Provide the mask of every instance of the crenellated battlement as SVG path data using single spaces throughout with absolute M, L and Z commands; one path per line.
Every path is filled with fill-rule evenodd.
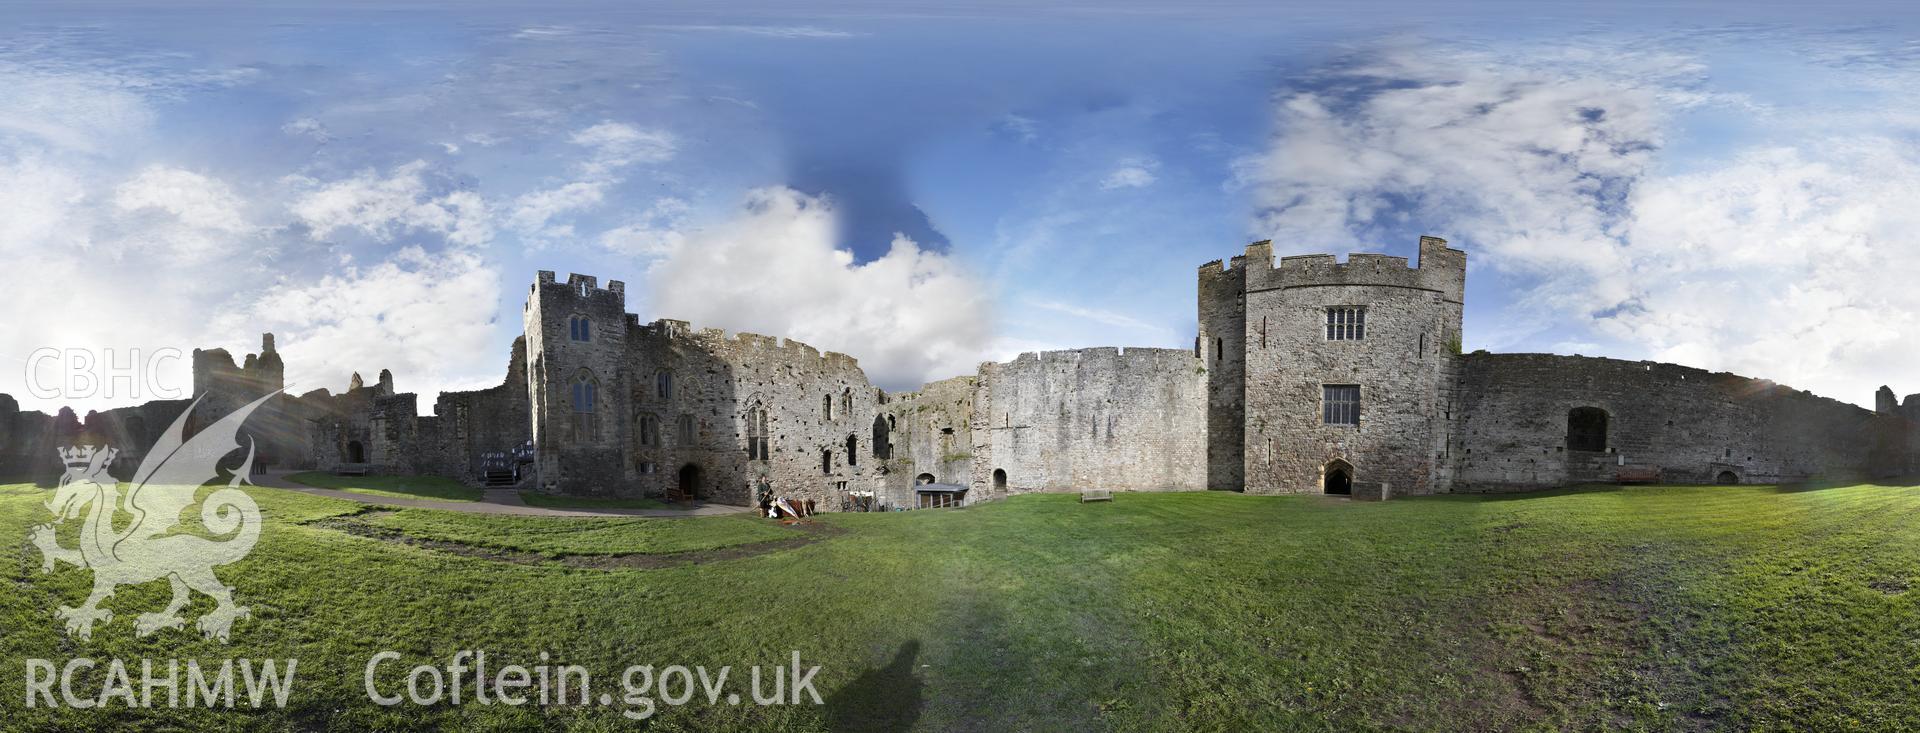
M 1048 364 L 1078 363 L 1087 361 L 1104 360 L 1122 363 L 1145 364 L 1176 363 L 1183 368 L 1189 368 L 1197 358 L 1190 349 L 1179 349 L 1139 347 L 1092 347 L 1079 349 L 1027 352 L 1022 353 L 1010 361 L 1001 363 L 987 362 L 981 366 L 1024 366 Z
M 597 276 L 570 273 L 564 285 L 559 284 L 555 271 L 540 270 L 535 281 L 530 287 L 530 295 L 537 296 L 540 292 L 557 293 L 569 293 L 576 297 L 591 301 L 610 301 L 619 304 L 624 310 L 624 282 L 619 280 L 608 280 L 605 287 L 600 287 Z
M 1419 242 L 1419 261 L 1411 262 L 1405 257 L 1375 253 L 1351 253 L 1344 263 L 1331 253 L 1281 256 L 1276 263 L 1270 240 L 1248 244 L 1245 254 L 1233 257 L 1225 267 L 1217 260 L 1201 266 L 1199 272 L 1203 290 L 1218 288 L 1224 285 L 1248 292 L 1288 288 L 1347 285 L 1409 288 L 1437 292 L 1444 299 L 1459 303 L 1464 297 L 1465 252 L 1447 247 L 1446 239 L 1423 235 Z
M 748 332 L 732 332 L 718 328 L 694 329 L 688 321 L 672 319 L 658 319 L 649 324 L 635 327 L 636 335 L 642 338 L 673 340 L 710 345 L 730 345 L 740 349 L 774 353 L 765 355 L 771 358 L 791 360 L 801 363 L 813 361 L 825 362 L 828 367 L 858 369 L 858 360 L 850 355 L 828 351 L 824 352 L 811 345 L 795 340 Z

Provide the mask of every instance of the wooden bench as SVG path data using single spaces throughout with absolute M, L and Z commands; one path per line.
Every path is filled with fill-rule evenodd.
M 1104 489 L 1088 489 L 1081 492 L 1080 502 L 1084 503 L 1089 502 L 1112 501 L 1112 496 L 1110 490 Z
M 1621 465 L 1616 470 L 1616 483 L 1658 483 L 1661 476 L 1661 470 L 1658 466 L 1636 465 Z

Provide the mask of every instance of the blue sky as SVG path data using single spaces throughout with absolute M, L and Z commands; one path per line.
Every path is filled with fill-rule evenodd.
M 132 396 L 38 400 L 27 389 L 26 356 L 37 348 L 256 347 L 258 332 L 275 331 L 297 390 L 344 387 L 349 373 L 393 369 L 401 389 L 432 393 L 496 384 L 534 271 L 582 272 L 627 281 L 631 312 L 791 337 L 858 356 L 879 385 L 901 390 L 1027 350 L 1105 345 L 1189 347 L 1194 332 L 1194 268 L 1270 237 L 1280 253 L 1375 251 L 1409 255 L 1419 233 L 1444 235 L 1471 256 L 1465 347 L 1658 359 L 1764 377 L 1861 404 L 1881 382 L 1918 392 L 1920 242 L 1913 202 L 1920 199 L 1920 35 L 1898 5 L 1656 5 L 1098 4 L 446 4 L 12 6 L 0 31 L 0 107 L 0 251 L 19 269 L 0 341 L 0 388 L 31 408 L 125 404 Z

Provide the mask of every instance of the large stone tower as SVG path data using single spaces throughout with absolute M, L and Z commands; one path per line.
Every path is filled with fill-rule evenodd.
M 1275 268 L 1270 243 L 1254 243 L 1226 269 L 1213 262 L 1201 269 L 1201 350 L 1210 370 L 1210 445 L 1238 443 L 1242 486 L 1251 493 L 1358 493 L 1425 494 L 1446 490 L 1445 452 L 1451 417 L 1448 413 L 1462 320 L 1466 255 L 1435 236 L 1420 238 L 1418 266 L 1410 267 L 1404 257 L 1353 253 L 1344 264 L 1331 255 L 1285 256 Z M 1210 447 L 1210 459 L 1230 462 L 1229 447 Z M 1215 477 L 1228 477 L 1232 469 L 1216 465 Z M 1230 424 L 1236 410 L 1242 414 L 1237 426 Z
M 558 283 L 552 271 L 541 271 L 532 287 L 523 313 L 528 362 L 527 375 L 533 438 L 537 452 L 537 487 L 580 494 L 618 485 L 624 476 L 623 448 L 626 444 L 629 369 L 626 364 L 627 325 L 623 282 L 611 280 L 601 289 L 593 276 L 571 274 L 565 284 Z

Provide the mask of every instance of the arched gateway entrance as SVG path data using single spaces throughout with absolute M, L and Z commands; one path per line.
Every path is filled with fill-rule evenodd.
M 1336 460 L 1329 463 L 1323 471 L 1323 493 L 1330 495 L 1352 495 L 1353 467 L 1343 460 Z

